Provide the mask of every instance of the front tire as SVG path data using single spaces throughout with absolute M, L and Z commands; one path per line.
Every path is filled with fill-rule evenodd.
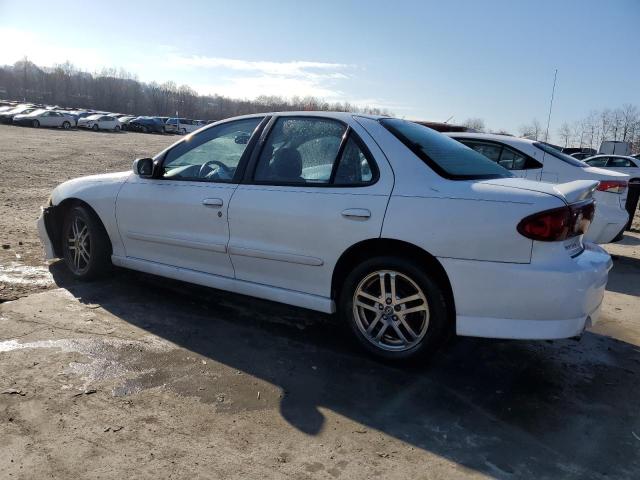
M 62 128 L 66 130 L 67 130 L 71 128 L 71 126 L 70 122 L 66 121 L 64 121 L 62 125 Z
M 40 122 L 38 120 L 34 120 L 31 122 L 31 126 L 34 128 L 39 128 L 40 126 Z
M 358 265 L 346 278 L 339 297 L 339 311 L 341 316 L 350 326 L 358 341 L 365 350 L 379 358 L 390 361 L 403 361 L 419 359 L 434 352 L 444 342 L 448 316 L 448 309 L 443 290 L 433 275 L 403 257 L 375 257 Z
M 99 129 L 99 128 L 98 124 L 95 124 L 92 126 L 92 130 L 97 132 Z
M 116 125 L 114 129 L 116 131 L 114 132 L 119 132 L 121 128 L 119 125 Z
M 111 249 L 109 238 L 102 224 L 96 214 L 84 206 L 75 206 L 67 212 L 63 225 L 62 237 L 63 257 L 66 265 L 74 277 L 83 280 L 89 280 L 97 277 L 107 272 L 111 265 L 110 257 Z

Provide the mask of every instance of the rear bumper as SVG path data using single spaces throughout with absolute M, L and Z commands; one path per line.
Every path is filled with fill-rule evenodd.
M 611 258 L 606 251 L 594 244 L 586 244 L 584 252 L 576 257 L 538 264 L 518 264 L 447 259 L 440 259 L 451 281 L 456 307 L 456 331 L 458 335 L 494 338 L 525 339 L 550 339 L 567 338 L 581 334 L 584 329 L 598 320 L 609 271 L 612 266 Z

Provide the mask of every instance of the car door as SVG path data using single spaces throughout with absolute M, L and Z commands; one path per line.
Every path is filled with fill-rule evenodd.
M 124 244 L 127 257 L 233 278 L 233 269 L 227 251 L 229 232 L 227 213 L 229 202 L 241 176 L 241 165 L 248 142 L 236 140 L 240 134 L 251 136 L 264 117 L 253 117 L 216 125 L 179 142 L 165 153 L 156 158 L 157 166 L 153 178 L 142 178 L 133 174 L 122 187 L 117 197 L 116 210 L 119 233 Z
M 379 237 L 386 207 L 393 185 L 393 174 L 383 154 L 358 123 L 348 125 L 334 119 L 311 116 L 283 116 L 272 119 L 261 141 L 261 145 L 254 153 L 244 181 L 235 192 L 229 208 L 230 239 L 229 251 L 237 279 L 329 298 L 334 266 L 342 252 L 359 241 Z
M 40 118 L 40 122 L 42 126 L 49 127 L 57 126 L 56 122 L 56 118 L 54 115 L 55 112 L 47 111 L 42 114 Z

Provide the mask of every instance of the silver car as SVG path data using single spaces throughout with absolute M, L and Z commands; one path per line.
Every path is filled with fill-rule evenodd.
M 38 109 L 28 113 L 15 115 L 13 118 L 13 124 L 26 125 L 36 128 L 41 127 L 54 127 L 66 129 L 69 129 L 76 124 L 75 120 L 72 115 L 52 110 Z

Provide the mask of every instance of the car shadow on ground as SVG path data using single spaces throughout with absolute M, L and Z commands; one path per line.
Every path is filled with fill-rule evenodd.
M 608 291 L 620 293 L 633 296 L 640 296 L 640 282 L 633 281 L 640 276 L 640 258 L 631 257 L 622 255 L 613 255 L 613 270 L 616 275 L 610 275 L 606 288 Z
M 640 420 L 637 413 L 640 402 L 640 350 L 636 346 L 588 332 L 580 341 L 529 342 L 495 341 L 467 338 L 457 339 L 425 365 L 409 367 L 384 365 L 359 352 L 345 329 L 332 317 L 283 305 L 118 269 L 108 279 L 83 285 L 70 278 L 60 261 L 50 267 L 56 283 L 84 303 L 97 304 L 119 318 L 186 349 L 266 381 L 282 389 L 279 412 L 292 426 L 312 436 L 322 431 L 325 421 L 323 408 L 486 475 L 499 478 L 522 476 L 533 478 L 639 478 Z

